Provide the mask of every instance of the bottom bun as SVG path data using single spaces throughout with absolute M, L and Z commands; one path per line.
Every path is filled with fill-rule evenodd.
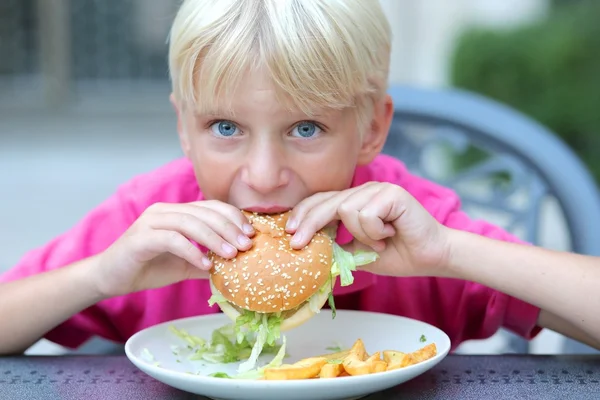
M 311 308 L 308 301 L 307 301 L 291 315 L 285 318 L 280 327 L 280 331 L 287 331 L 299 326 L 306 322 L 316 314 Z M 224 314 L 234 321 L 241 315 L 237 308 L 228 302 L 223 303 L 217 303 L 217 304 Z M 328 289 L 324 291 L 319 291 L 312 296 L 317 296 L 315 303 L 319 310 L 325 305 L 331 292 L 331 288 L 328 284 Z M 220 293 L 213 284 L 211 279 L 209 279 L 211 291 L 215 294 Z

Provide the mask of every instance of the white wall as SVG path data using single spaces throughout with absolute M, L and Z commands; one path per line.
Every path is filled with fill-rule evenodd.
M 444 86 L 447 82 L 448 60 L 458 34 L 468 26 L 475 25 L 509 27 L 528 22 L 544 16 L 548 6 L 548 0 L 384 0 L 380 0 L 392 26 L 394 37 L 391 66 L 390 83 L 405 83 L 426 86 Z

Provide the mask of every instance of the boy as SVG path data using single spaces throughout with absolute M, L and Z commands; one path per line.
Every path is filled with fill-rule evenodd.
M 529 339 L 546 326 L 581 339 L 581 329 L 550 312 L 540 311 L 539 304 L 549 304 L 548 288 L 524 288 L 518 269 L 508 278 L 503 271 L 455 271 L 443 267 L 452 251 L 439 231 L 408 217 L 406 200 L 415 197 L 443 226 L 507 241 L 517 240 L 494 226 L 470 220 L 459 208 L 459 199 L 449 190 L 411 175 L 399 161 L 379 154 L 386 139 L 394 107 L 386 92 L 390 50 L 390 28 L 377 0 L 185 0 L 171 30 L 169 60 L 173 87 L 172 102 L 178 117 L 177 129 L 185 157 L 125 183 L 117 192 L 66 233 L 26 255 L 19 264 L 1 278 L 0 295 L 0 354 L 23 351 L 41 337 L 75 349 L 95 334 L 121 343 L 138 330 L 170 319 L 218 312 L 206 304 L 211 292 L 205 275 L 211 264 L 203 253 L 207 248 L 227 258 L 250 247 L 253 230 L 239 209 L 271 213 L 294 209 L 289 228 L 300 248 L 309 241 L 317 228 L 341 219 L 337 242 L 351 248 L 368 246 L 381 253 L 379 261 L 357 275 L 355 285 L 334 291 L 338 308 L 386 312 L 420 319 L 442 328 L 452 339 L 453 349 L 465 340 L 489 337 L 503 325 Z M 534 299 L 538 307 L 516 297 Z

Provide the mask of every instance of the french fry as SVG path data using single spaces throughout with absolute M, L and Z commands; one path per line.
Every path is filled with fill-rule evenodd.
M 437 354 L 437 347 L 433 342 L 411 353 L 405 353 L 400 351 L 388 350 L 381 352 L 376 352 L 369 356 L 362 340 L 358 339 L 349 350 L 325 354 L 320 356 L 303 359 L 293 364 L 285 364 L 279 367 L 265 369 L 263 380 L 284 380 L 319 379 L 364 375 L 378 373 L 402 368 L 422 362 L 433 357 Z
M 409 365 L 408 354 L 398 351 L 383 351 L 383 358 L 387 365 L 387 371 L 405 367 L 407 365 Z
M 416 351 L 412 353 L 410 353 L 415 363 L 419 363 L 429 359 L 433 357 L 437 354 L 437 348 L 435 344 L 436 343 L 431 343 Z
M 375 361 L 374 369 L 373 373 L 385 372 L 387 369 L 388 365 L 385 361 L 381 360 L 376 362 Z
M 386 371 L 387 367 L 387 362 L 381 359 L 381 357 L 380 352 L 376 352 L 370 357 L 365 361 L 368 363 L 372 363 L 373 365 L 372 367 L 373 369 L 371 373 L 383 372 Z
M 333 378 L 337 377 L 341 375 L 341 373 L 345 371 L 343 365 L 340 363 L 328 363 L 324 365 L 323 366 L 319 374 L 320 379 L 321 378 Z
M 381 368 L 381 360 L 379 351 L 375 353 L 371 356 L 363 361 L 355 354 L 351 353 L 344 361 L 343 364 L 344 369 L 352 376 L 372 374 L 377 369 Z
M 325 354 L 318 356 L 327 359 L 328 363 L 329 361 L 338 360 L 343 360 L 350 352 L 350 350 L 346 350 L 338 352 Z
M 437 354 L 437 350 L 435 343 L 431 343 L 411 353 L 405 353 L 397 351 L 383 351 L 383 359 L 388 363 L 386 371 L 402 368 L 419 363 L 431 358 Z
M 369 356 L 366 360 L 366 362 L 370 363 L 374 363 L 373 364 L 377 362 L 382 361 L 381 358 L 381 353 L 379 352 L 375 352 L 373 355 Z
M 354 355 L 358 360 L 363 361 L 368 357 L 368 353 L 366 351 L 363 341 L 359 338 L 353 345 L 349 352 L 349 356 Z
M 314 378 L 318 376 L 322 368 L 328 361 L 322 357 L 314 357 L 301 360 L 291 365 L 274 368 L 269 368 L 264 370 L 264 376 L 266 380 L 286 380 L 309 379 Z

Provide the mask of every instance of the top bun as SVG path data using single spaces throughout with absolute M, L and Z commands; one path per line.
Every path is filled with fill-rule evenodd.
M 307 246 L 299 250 L 292 249 L 289 242 L 292 236 L 284 230 L 290 212 L 272 215 L 244 212 L 257 233 L 253 238 L 253 247 L 246 251 L 240 251 L 234 259 L 225 259 L 210 251 L 209 256 L 213 264 L 210 274 L 212 284 L 226 300 L 241 309 L 263 313 L 271 313 L 292 310 L 306 301 L 328 281 L 332 264 L 333 240 L 324 230 L 318 232 Z

